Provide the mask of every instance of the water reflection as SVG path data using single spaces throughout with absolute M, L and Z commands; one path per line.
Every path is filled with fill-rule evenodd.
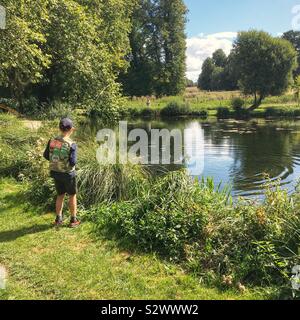
M 192 160 L 187 162 L 187 166 L 191 175 L 208 177 L 213 177 L 216 183 L 231 184 L 233 196 L 261 196 L 266 173 L 272 180 L 281 179 L 281 185 L 293 192 L 300 174 L 300 121 L 267 121 L 263 120 L 239 121 L 205 121 L 181 119 L 167 121 L 142 121 L 130 122 L 128 130 L 136 128 L 144 129 L 150 134 L 151 129 L 180 129 L 184 135 L 184 129 L 190 129 L 190 133 L 185 136 L 183 148 Z M 80 136 L 96 136 L 96 132 L 103 127 L 94 123 L 81 126 Z M 174 164 L 167 166 L 157 166 L 153 168 L 158 172 L 166 170 L 177 170 L 183 166 Z M 150 155 L 153 147 L 149 142 Z M 171 139 L 171 151 L 174 145 Z

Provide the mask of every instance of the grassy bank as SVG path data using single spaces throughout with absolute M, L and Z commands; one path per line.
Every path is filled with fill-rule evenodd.
M 205 118 L 209 117 L 230 118 L 252 117 L 263 118 L 279 118 L 283 117 L 290 118 L 300 118 L 300 106 L 294 93 L 290 91 L 280 96 L 271 97 L 267 97 L 259 108 L 250 113 L 244 112 L 237 112 L 233 106 L 233 100 L 240 98 L 244 101 L 245 108 L 253 103 L 253 97 L 245 96 L 238 91 L 226 91 L 214 92 L 200 91 L 196 88 L 187 88 L 184 94 L 180 96 L 171 96 L 159 98 L 153 97 L 150 98 L 150 106 L 147 106 L 147 97 L 124 97 L 118 110 L 121 118 L 156 118 L 163 117 L 167 118 L 176 117 L 195 117 Z M 86 108 L 84 105 L 72 105 L 58 101 L 48 105 L 40 105 L 34 98 L 26 100 L 25 116 L 37 120 L 54 120 L 65 116 L 83 118 L 87 115 Z M 10 99 L 0 99 L 0 104 L 6 105 L 14 109 L 18 109 L 17 103 Z
M 232 106 L 232 100 L 240 97 L 245 101 L 245 105 L 251 105 L 253 97 L 244 97 L 239 91 L 210 92 L 200 91 L 196 88 L 188 88 L 184 95 L 180 96 L 156 98 L 151 96 L 151 102 L 150 109 L 147 105 L 147 98 L 145 97 L 137 98 L 139 97 L 128 98 L 124 107 L 123 113 L 132 117 L 160 117 L 171 104 L 176 104 L 182 108 L 179 113 L 173 113 L 174 116 L 190 116 L 211 117 L 218 116 L 235 117 L 237 116 Z M 296 97 L 291 91 L 281 96 L 266 98 L 258 109 L 250 114 L 253 117 L 300 117 L 300 109 Z M 172 116 L 171 112 L 166 116 Z
M 242 294 L 235 290 L 223 291 L 206 287 L 200 284 L 197 278 L 184 272 L 181 268 L 169 262 L 164 261 L 153 254 L 145 254 L 126 251 L 119 248 L 115 242 L 96 238 L 93 232 L 93 223 L 85 221 L 81 228 L 76 230 L 71 230 L 64 228 L 57 230 L 52 227 L 53 214 L 37 209 L 27 202 L 24 192 L 26 185 L 17 183 L 10 179 L 1 179 L 0 184 L 0 265 L 5 266 L 8 272 L 7 290 L 0 290 L 0 299 L 226 299 L 260 299 L 269 298 L 267 291 L 249 290 Z
M 104 243 L 108 243 L 132 255 L 155 258 L 163 265 L 172 266 L 178 270 L 184 270 L 190 279 L 231 292 L 238 288 L 242 291 L 255 292 L 258 286 L 263 293 L 268 287 L 273 294 L 291 298 L 290 276 L 292 268 L 300 262 L 299 256 L 300 238 L 300 200 L 297 194 L 290 196 L 275 184 L 266 184 L 266 195 L 264 203 L 257 203 L 242 199 L 234 204 L 226 191 L 217 190 L 211 180 L 201 182 L 193 181 L 188 177 L 185 171 L 170 173 L 163 177 L 152 177 L 142 166 L 118 165 L 107 166 L 99 165 L 94 157 L 96 145 L 93 140 L 78 136 L 79 150 L 78 178 L 79 182 L 79 203 L 85 222 L 80 235 L 95 240 L 95 249 L 90 256 L 97 256 L 96 249 Z M 22 183 L 23 193 L 11 182 L 2 190 L 16 187 L 19 193 L 10 195 L 1 202 L 5 214 L 2 224 L 8 223 L 8 232 L 3 237 L 14 235 L 16 231 L 22 235 L 35 230 L 34 221 L 40 224 L 47 219 L 48 228 L 44 225 L 33 242 L 42 244 L 33 258 L 38 258 L 49 236 L 53 238 L 53 247 L 59 247 L 54 231 L 49 227 L 50 215 L 40 217 L 38 214 L 49 210 L 53 204 L 54 193 L 53 182 L 49 178 L 47 164 L 41 156 L 50 134 L 55 132 L 53 123 L 46 123 L 34 131 L 24 126 L 24 122 L 10 116 L 0 116 L 0 175 L 4 178 L 13 177 Z M 12 236 L 11 245 L 3 257 L 3 264 L 10 268 L 14 255 L 18 254 L 19 245 Z M 92 261 L 91 257 L 80 256 L 81 268 L 93 271 L 93 267 L 84 261 Z M 63 260 L 56 256 L 54 261 L 46 265 L 58 263 L 60 270 L 66 270 Z M 32 220 L 31 225 L 15 229 L 19 218 L 25 223 Z M 7 218 L 12 216 L 12 211 L 19 207 L 15 222 Z M 24 209 L 23 198 L 25 203 L 30 202 L 30 209 Z M 63 229 L 62 234 L 65 238 L 70 231 Z M 19 217 L 23 211 L 31 213 L 27 216 Z M 70 239 L 71 245 L 81 238 Z M 67 260 L 69 264 L 72 258 L 71 253 Z M 82 253 L 79 245 L 78 254 Z M 36 267 L 33 260 L 32 268 Z M 83 249 L 89 250 L 89 245 Z M 73 272 L 67 278 L 72 278 Z

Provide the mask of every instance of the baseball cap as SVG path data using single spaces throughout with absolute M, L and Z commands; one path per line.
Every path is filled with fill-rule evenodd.
M 64 131 L 68 131 L 72 129 L 74 127 L 73 124 L 72 120 L 68 118 L 64 118 L 62 119 L 61 120 L 59 126 L 60 130 Z

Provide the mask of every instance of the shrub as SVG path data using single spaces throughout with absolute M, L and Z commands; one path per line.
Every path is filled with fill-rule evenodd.
M 173 101 L 175 102 L 171 102 L 165 107 L 161 110 L 160 115 L 163 117 L 167 117 L 178 116 L 187 115 L 190 113 L 190 109 L 188 105 L 181 104 L 177 102 Z
M 294 265 L 299 262 L 298 249 L 300 242 L 299 228 L 300 224 L 299 207 L 298 202 L 288 196 L 286 192 L 281 190 L 276 186 L 267 187 L 265 202 L 261 205 L 240 200 L 235 206 L 231 203 L 226 192 L 222 193 L 215 191 L 211 182 L 194 183 L 186 176 L 185 172 L 169 173 L 166 177 L 156 180 L 150 191 L 137 200 L 116 202 L 110 207 L 103 204 L 94 211 L 93 216 L 98 232 L 110 235 L 114 234 L 147 251 L 155 251 L 173 260 L 184 262 L 186 267 L 204 277 L 214 274 L 213 278 L 231 277 L 234 283 L 242 281 L 249 284 L 278 285 L 289 284 L 289 273 Z
M 147 109 L 142 109 L 139 115 L 140 116 L 143 118 L 155 118 L 156 114 L 155 110 L 150 108 L 145 108 Z
M 231 117 L 231 113 L 229 109 L 230 108 L 224 107 L 219 107 L 217 111 L 217 117 L 220 119 L 227 119 Z
M 206 110 L 202 110 L 198 111 L 193 111 L 189 114 L 192 116 L 200 117 L 204 119 L 206 119 L 208 116 L 208 111 Z
M 242 110 L 245 105 L 245 101 L 241 98 L 240 97 L 236 97 L 232 99 L 231 104 L 231 105 L 235 112 L 238 112 Z
M 142 190 L 148 186 L 148 174 L 142 166 L 128 164 L 124 165 L 119 164 L 111 165 L 100 165 L 97 161 L 93 152 L 91 155 L 91 150 L 96 150 L 96 145 L 86 145 L 81 152 L 82 152 L 78 166 L 79 199 L 82 204 L 87 207 L 99 204 L 103 202 L 111 202 L 113 201 L 130 199 L 138 197 Z

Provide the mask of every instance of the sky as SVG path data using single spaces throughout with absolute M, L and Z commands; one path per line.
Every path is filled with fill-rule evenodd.
M 192 80 L 196 81 L 200 73 L 203 62 L 207 57 L 212 56 L 213 52 L 221 47 L 228 55 L 238 31 L 253 29 L 265 30 L 275 36 L 281 35 L 284 32 L 292 29 L 296 30 L 300 30 L 300 0 L 184 0 L 189 10 L 187 26 L 186 32 L 187 36 L 187 77 Z

